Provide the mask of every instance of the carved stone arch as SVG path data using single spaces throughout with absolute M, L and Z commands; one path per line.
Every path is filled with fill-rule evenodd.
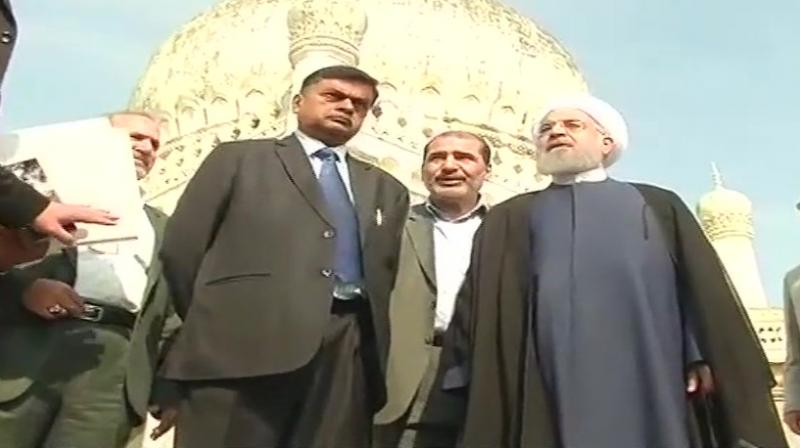
M 230 101 L 221 95 L 214 96 L 207 109 L 207 125 L 213 125 L 230 122 L 234 120 L 240 115 L 235 101 Z
M 482 108 L 481 102 L 477 96 L 473 94 L 469 94 L 460 99 L 458 103 L 458 107 L 451 115 L 466 123 L 475 124 L 481 124 L 485 119 Z
M 251 115 L 257 117 L 262 117 L 268 114 L 269 104 L 265 93 L 258 89 L 251 89 L 244 95 L 240 101 L 242 115 Z
M 420 90 L 419 95 L 419 99 L 421 111 L 425 116 L 435 118 L 442 117 L 444 114 L 445 101 L 443 99 L 439 89 L 434 85 L 428 85 Z
M 495 104 L 492 113 L 491 121 L 495 127 L 501 130 L 517 134 L 522 126 L 523 117 L 518 117 L 514 108 L 508 101 L 502 101 Z
M 384 81 L 384 82 L 379 83 L 378 88 L 380 98 L 392 98 L 396 96 L 398 91 L 397 87 L 392 83 Z
M 183 97 L 178 100 L 176 108 L 178 135 L 185 135 L 205 127 L 207 122 L 204 109 L 201 106 L 194 98 Z
M 399 94 L 397 89 L 392 83 L 382 83 L 378 86 L 379 92 L 379 99 L 373 108 L 371 113 L 374 118 L 375 128 L 379 135 L 394 136 L 402 131 L 398 131 L 405 126 L 406 121 L 403 115 L 402 107 L 399 103 L 402 99 Z
M 161 110 L 152 110 L 153 113 L 158 121 L 161 142 L 164 142 L 178 135 L 177 121 L 171 112 Z

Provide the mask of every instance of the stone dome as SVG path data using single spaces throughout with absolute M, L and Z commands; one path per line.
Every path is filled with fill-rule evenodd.
M 754 234 L 753 225 L 753 208 L 752 203 L 747 196 L 739 192 L 726 188 L 723 184 L 722 177 L 715 165 L 711 167 L 713 171 L 714 190 L 704 195 L 698 203 L 697 212 L 702 225 L 709 238 L 713 241 L 730 236 L 740 236 L 752 238 Z
M 220 141 L 286 135 L 294 129 L 289 99 L 303 77 L 321 66 L 339 63 L 357 65 L 380 80 L 380 100 L 353 145 L 355 154 L 386 169 L 420 195 L 423 189 L 418 174 L 422 146 L 433 133 L 454 127 L 482 134 L 493 146 L 493 171 L 485 191 L 491 202 L 546 185 L 548 179 L 537 174 L 529 130 L 542 107 L 555 95 L 586 91 L 586 84 L 568 53 L 535 23 L 495 0 L 225 0 L 185 25 L 158 49 L 131 99 L 131 107 L 155 112 L 161 115 L 164 143 L 156 169 L 142 184 L 149 201 L 169 211 L 184 185 L 210 150 Z

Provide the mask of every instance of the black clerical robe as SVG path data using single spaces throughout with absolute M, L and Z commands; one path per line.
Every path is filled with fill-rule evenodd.
M 456 393 L 467 393 L 468 401 L 460 445 L 469 448 L 502 447 L 560 448 L 552 405 L 549 400 L 536 353 L 536 301 L 532 276 L 532 234 L 529 230 L 530 215 L 538 198 L 537 192 L 518 196 L 492 209 L 476 235 L 470 268 L 446 337 L 442 363 L 445 373 L 442 387 Z M 727 280 L 719 259 L 689 210 L 673 192 L 651 186 L 632 184 L 640 193 L 660 224 L 660 230 L 674 259 L 679 305 L 693 321 L 699 348 L 715 377 L 717 392 L 711 397 L 688 402 L 693 447 L 787 447 L 769 391 L 774 384 L 767 362 L 746 315 Z

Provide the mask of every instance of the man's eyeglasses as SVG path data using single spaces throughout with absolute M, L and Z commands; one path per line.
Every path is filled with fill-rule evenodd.
M 590 126 L 585 122 L 577 119 L 566 119 L 562 120 L 546 121 L 540 125 L 536 132 L 538 136 L 547 135 L 551 133 L 557 125 L 566 132 L 571 134 L 583 131 Z

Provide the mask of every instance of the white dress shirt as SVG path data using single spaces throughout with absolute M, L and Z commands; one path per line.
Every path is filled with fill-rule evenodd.
M 444 218 L 442 213 L 429 201 L 426 205 L 434 217 L 433 229 L 434 243 L 434 257 L 437 292 L 434 325 L 437 330 L 445 331 L 452 317 L 457 296 L 463 282 L 470 263 L 470 259 L 474 234 L 480 225 L 486 209 L 485 204 L 480 204 L 466 214 L 458 218 L 449 220 Z
M 138 231 L 137 240 L 96 244 L 78 247 L 77 274 L 74 290 L 82 297 L 94 303 L 119 307 L 135 313 L 140 309 L 147 281 L 147 271 L 154 251 L 155 232 L 143 208 L 136 218 Z
M 314 156 L 315 151 L 325 148 L 331 148 L 338 156 L 336 163 L 337 169 L 344 183 L 351 202 L 354 202 L 352 190 L 350 182 L 349 171 L 346 159 L 347 151 L 346 146 L 331 147 L 305 134 L 301 130 L 296 130 L 295 134 L 309 159 L 313 170 L 316 177 L 319 178 L 323 161 L 318 157 Z
M 567 185 L 586 182 L 600 182 L 609 179 L 605 167 L 602 166 L 577 174 L 557 175 L 553 175 L 553 183 L 561 185 Z

